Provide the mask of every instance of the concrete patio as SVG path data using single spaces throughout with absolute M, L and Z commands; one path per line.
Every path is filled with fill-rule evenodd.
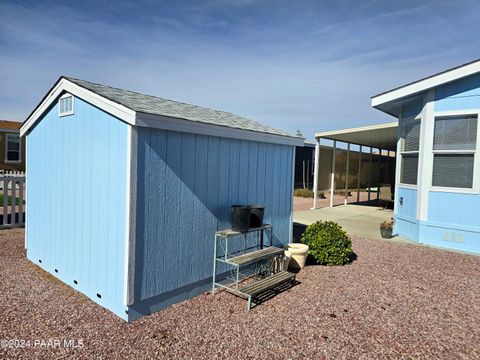
M 371 206 L 347 204 L 349 205 L 343 205 L 312 210 L 297 211 L 293 213 L 293 221 L 298 224 L 305 225 L 309 225 L 319 220 L 326 221 L 334 221 L 341 225 L 349 235 L 372 239 L 381 239 L 379 228 L 380 223 L 393 217 L 393 211 Z M 396 237 L 393 239 L 405 242 L 410 241 Z

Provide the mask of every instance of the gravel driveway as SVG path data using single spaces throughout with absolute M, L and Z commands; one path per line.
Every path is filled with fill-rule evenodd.
M 0 358 L 31 357 L 46 358 L 132 358 L 139 359 L 156 357 L 205 359 L 222 358 L 292 358 L 296 359 L 349 358 L 422 358 L 469 359 L 480 358 L 480 257 L 416 246 L 376 240 L 354 239 L 354 250 L 358 258 L 353 264 L 342 267 L 309 266 L 299 274 L 298 279 L 301 283 L 247 312 L 244 301 L 229 294 L 202 295 L 135 322 L 128 324 L 68 287 L 58 282 L 25 259 L 23 247 L 23 230 L 2 230 L 0 234 L 0 340 L 31 340 L 30 345 L 15 349 L 0 347 Z M 64 348 L 63 340 L 74 340 L 78 347 L 81 342 L 84 347 L 73 349 Z M 48 345 L 47 340 L 62 341 L 60 346 Z M 41 339 L 45 348 L 37 347 Z M 36 339 L 37 349 L 32 347 Z

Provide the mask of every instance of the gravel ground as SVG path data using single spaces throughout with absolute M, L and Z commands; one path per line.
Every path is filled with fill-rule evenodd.
M 0 339 L 41 340 L 82 340 L 83 347 L 78 349 L 52 348 L 0 348 L 0 358 L 130 358 L 242 358 L 316 359 L 329 358 L 422 358 L 469 359 L 480 358 L 480 257 L 419 246 L 393 243 L 378 240 L 354 239 L 354 250 L 358 257 L 352 264 L 342 267 L 307 266 L 297 277 L 301 283 L 247 312 L 245 301 L 223 292 L 213 296 L 205 294 L 135 322 L 128 324 L 37 268 L 24 258 L 23 230 L 2 230 L 0 234 Z

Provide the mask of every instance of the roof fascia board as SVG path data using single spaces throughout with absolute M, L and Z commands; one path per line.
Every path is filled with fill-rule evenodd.
M 44 99 L 27 119 L 22 126 L 20 130 L 20 135 L 23 136 L 33 127 L 43 114 L 64 90 L 118 118 L 132 125 L 135 125 L 135 111 L 132 110 L 124 106 L 107 99 L 102 96 L 69 81 L 67 79 L 61 78 L 61 80 L 55 85 Z
M 360 146 L 375 149 L 379 149 L 391 151 L 395 151 L 396 149 L 396 143 L 394 146 L 390 146 L 384 145 L 383 146 L 370 144 L 371 145 L 348 141 L 337 138 L 331 137 L 321 137 L 321 139 L 324 139 L 333 141 L 340 142 L 352 145 Z M 334 146 L 326 146 L 326 147 L 331 149 Z M 337 146 L 337 150 L 339 149 Z M 349 151 L 353 151 L 355 150 L 351 150 Z
M 376 125 L 370 125 L 368 126 L 355 128 L 339 130 L 330 131 L 318 133 L 314 134 L 316 138 L 326 138 L 330 136 L 341 135 L 346 135 L 351 133 L 355 133 L 368 131 L 381 130 L 385 129 L 394 128 L 398 126 L 398 122 L 390 122 L 392 123 L 388 123 Z
M 303 146 L 304 139 L 302 138 L 283 136 L 229 127 L 204 123 L 159 115 L 137 112 L 136 120 L 135 122 L 137 126 L 189 133 L 213 136 L 270 143 L 297 146 Z
M 427 90 L 447 83 L 453 81 L 472 75 L 480 71 L 480 61 L 471 63 L 459 68 L 456 68 L 451 70 L 419 81 L 372 97 L 371 101 L 372 107 L 376 107 L 382 104 L 389 102 Z

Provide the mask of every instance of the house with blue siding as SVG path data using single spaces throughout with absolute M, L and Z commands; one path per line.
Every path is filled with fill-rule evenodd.
M 292 203 L 294 148 L 303 144 L 303 139 L 227 112 L 213 110 L 62 76 L 24 122 L 20 132 L 26 139 L 27 188 L 26 249 L 29 260 L 127 321 L 135 319 L 204 292 L 211 287 L 215 231 L 230 228 L 230 206 L 236 204 L 262 204 L 266 206 L 265 221 L 273 226 L 273 242 L 277 245 L 289 244 L 292 234 Z
M 399 122 L 397 141 L 396 187 L 395 206 L 395 232 L 401 236 L 428 245 L 476 253 L 480 253 L 480 138 L 478 122 L 480 113 L 480 60 L 471 62 L 380 94 L 372 97 L 372 106 L 397 118 Z

